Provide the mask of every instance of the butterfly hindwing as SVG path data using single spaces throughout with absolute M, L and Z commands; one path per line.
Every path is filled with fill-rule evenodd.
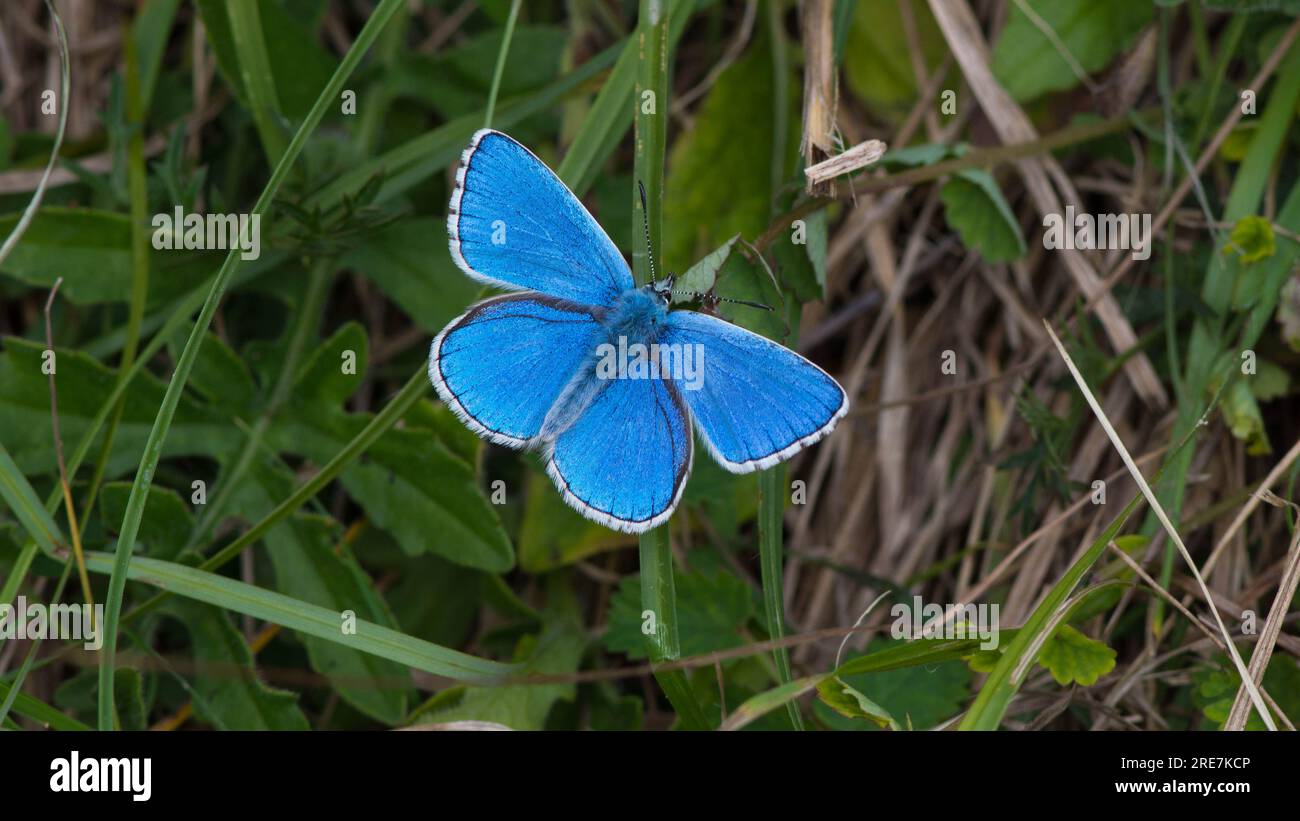
M 485 129 L 478 131 L 463 154 L 448 214 L 448 230 L 452 255 L 459 267 L 474 279 L 508 290 L 530 290 L 585 304 L 606 306 L 634 284 L 627 263 L 603 229 L 559 178 L 527 148 L 501 132 Z
M 522 448 L 537 435 L 548 410 L 582 364 L 602 333 L 598 318 L 601 309 L 533 293 L 507 295 L 482 301 L 451 323 L 434 339 L 430 359 L 430 378 L 444 402 L 475 432 L 498 444 Z
M 680 499 L 692 464 L 693 444 L 688 413 L 677 388 L 671 381 L 655 378 L 610 380 L 574 423 L 553 441 L 547 469 L 567 502 L 586 517 L 617 530 L 638 534 L 667 520 Z
M 746 473 L 774 465 L 828 434 L 847 411 L 847 396 L 836 381 L 810 361 L 775 342 L 720 319 L 692 311 L 680 310 L 669 313 L 664 341 L 680 346 L 699 346 L 704 353 L 696 390 L 687 389 L 689 380 L 677 379 L 681 394 L 709 451 L 729 472 Z

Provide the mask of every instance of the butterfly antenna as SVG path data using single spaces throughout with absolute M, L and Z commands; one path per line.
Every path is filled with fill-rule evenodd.
M 651 239 L 648 222 L 648 210 L 646 193 L 645 188 L 642 182 L 638 179 L 638 185 L 642 209 L 644 231 L 646 252 L 649 264 L 651 282 L 656 282 L 658 279 L 656 273 Z
M 719 296 L 711 293 L 703 293 L 696 291 L 684 289 L 675 289 L 671 292 L 676 296 L 685 296 L 689 298 L 699 298 L 714 302 L 724 302 L 742 305 L 764 310 L 770 311 L 774 310 L 771 306 L 761 303 L 742 300 Z

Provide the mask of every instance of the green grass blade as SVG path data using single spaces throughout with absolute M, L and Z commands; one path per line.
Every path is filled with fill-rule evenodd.
M 303 352 L 319 323 L 329 285 L 333 262 L 332 258 L 320 258 L 309 267 L 307 288 L 290 332 L 287 350 L 269 400 L 248 434 L 243 448 L 229 472 L 220 478 L 220 483 L 201 520 L 192 531 L 185 547 L 193 548 L 216 526 L 227 505 L 261 447 L 266 433 L 277 412 L 288 398 L 293 386 Z
M 779 639 L 785 636 L 783 581 L 783 553 L 785 492 L 787 471 L 783 464 L 762 472 L 758 478 L 759 491 L 758 522 L 762 594 L 766 619 L 772 638 Z M 788 71 L 787 48 L 781 16 L 783 4 L 774 2 L 767 5 L 766 22 L 772 54 L 773 84 L 773 135 L 770 174 L 770 190 L 774 196 L 784 184 L 787 161 L 786 147 L 788 123 Z M 784 686 L 793 680 L 788 648 L 778 647 L 773 652 L 778 678 Z M 786 703 L 787 713 L 793 727 L 799 731 L 804 728 L 798 704 L 792 700 Z M 776 216 L 775 198 L 769 217 Z
M 270 165 L 274 167 L 285 153 L 285 139 L 277 121 L 280 109 L 275 81 L 266 47 L 257 0 L 228 0 L 227 7 L 232 39 L 236 53 L 240 74 L 257 131 Z
M 1272 169 L 1286 138 L 1300 94 L 1300 49 L 1293 49 L 1279 68 L 1278 76 L 1247 153 L 1234 178 L 1222 219 L 1230 223 L 1256 212 L 1272 177 Z M 1182 404 L 1172 434 L 1173 441 L 1179 441 L 1194 429 L 1197 419 L 1195 402 L 1209 390 L 1214 367 L 1230 341 L 1223 338 L 1223 324 L 1231 314 L 1232 295 L 1240 270 L 1234 258 L 1225 257 L 1221 244 L 1215 243 L 1200 296 L 1217 318 L 1213 320 L 1198 319 L 1193 326 L 1186 359 L 1186 374 L 1183 381 L 1185 395 L 1194 401 Z M 1175 521 L 1180 517 L 1186 481 L 1193 453 L 1189 448 L 1169 457 L 1165 481 L 1155 486 L 1157 498 Z M 1174 544 L 1167 543 L 1158 580 L 1166 586 L 1171 579 L 1175 556 Z M 1159 628 L 1163 618 L 1164 604 L 1158 597 L 1150 604 L 1154 628 Z M 1152 512 L 1144 520 L 1142 532 L 1150 536 L 1158 530 L 1159 524 Z M 1252 347 L 1256 338 L 1247 337 L 1241 340 L 1241 347 Z M 1263 327 L 1252 322 L 1252 328 L 1259 330 Z M 1298 191 L 1293 189 L 1288 205 Z
M 512 0 L 504 30 L 502 42 L 499 49 L 484 115 L 484 127 L 492 127 L 493 116 L 502 78 L 521 4 L 521 0 Z
M 358 618 L 355 633 L 345 632 L 338 612 L 222 576 L 175 563 L 137 556 L 128 567 L 127 574 L 132 581 L 145 583 L 182 596 L 246 615 L 387 659 L 412 668 L 462 681 L 488 684 L 497 682 L 517 672 L 516 666 L 483 659 L 440 646 Z M 87 569 L 102 574 L 116 571 L 112 554 L 92 551 L 87 553 Z
M 410 140 L 348 171 L 307 199 L 304 207 L 330 208 L 341 202 L 346 195 L 356 194 L 373 176 L 382 175 L 385 181 L 375 199 L 378 204 L 387 201 L 443 170 L 459 156 L 475 131 L 482 127 L 483 115 L 471 112 Z M 614 63 L 623 47 L 615 44 L 540 91 L 504 102 L 494 114 L 495 128 L 507 129 L 528 117 L 554 106 L 557 102 L 589 82 Z
M 772 639 L 780 639 L 786 636 L 784 613 L 783 588 L 783 515 L 785 499 L 786 469 L 784 465 L 779 465 L 760 473 L 758 478 L 759 490 L 758 522 L 762 595 L 766 620 Z M 793 680 L 789 652 L 784 646 L 772 650 L 780 683 L 788 684 Z M 803 729 L 802 717 L 795 701 L 790 701 L 786 705 L 790 720 L 795 729 Z
M 422 368 L 414 374 L 399 393 L 351 442 L 314 475 L 249 530 L 201 564 L 199 569 L 211 571 L 223 566 L 261 538 L 274 526 L 284 520 L 317 494 L 398 420 L 418 401 L 427 394 L 431 387 L 426 372 Z M 152 598 L 130 612 L 126 618 L 133 619 L 154 608 L 165 598 L 166 593 Z
M 647 238 L 639 225 L 633 226 L 633 235 L 638 238 L 633 255 L 634 276 L 638 283 L 647 283 L 652 277 L 650 250 L 662 244 L 662 214 L 668 87 L 669 13 L 662 0 L 641 0 L 638 27 L 634 34 L 638 52 L 635 119 L 634 198 L 633 219 L 639 223 L 644 216 L 649 226 Z M 669 524 L 665 524 L 640 536 L 639 543 L 642 608 L 654 613 L 656 631 L 647 638 L 651 661 L 657 663 L 679 659 L 678 625 Z M 655 675 L 685 728 L 707 729 L 709 724 L 684 673 L 679 670 L 657 671 Z M 646 211 L 642 213 L 637 183 L 645 185 Z
M 141 466 L 134 480 L 120 534 L 105 609 L 105 642 L 101 653 L 98 700 L 100 729 L 113 729 L 113 675 L 118 624 L 127 572 L 148 494 L 168 430 L 206 332 L 233 272 L 241 262 L 238 246 L 230 250 L 213 283 L 207 298 L 179 359 L 146 444 Z M 340 94 L 343 84 L 352 73 L 385 24 L 401 5 L 401 0 L 383 0 L 371 16 L 320 95 L 279 161 L 251 213 L 264 216 L 310 136 Z
M 59 710 L 29 695 L 19 692 L 14 695 L 12 708 L 13 712 L 39 722 L 52 729 L 68 731 L 87 731 L 93 728 L 65 714 Z M 8 699 L 13 689 L 12 685 L 0 680 L 0 699 Z
M 1026 669 L 1036 658 L 1049 634 L 1069 618 L 1056 618 L 1058 612 L 1076 586 L 1109 545 L 1144 499 L 1140 490 L 1121 512 L 1054 586 L 1015 633 L 959 726 L 963 730 L 996 730 L 1021 683 L 1014 675 L 1015 671 Z M 1229 380 L 1225 380 L 1187 435 L 1176 446 L 1166 465 L 1177 465 L 1177 457 L 1187 451 L 1201 422 L 1215 409 Z M 1154 479 L 1159 480 L 1168 467 L 1162 467 Z
M 58 547 L 64 540 L 59 527 L 48 510 L 42 504 L 27 479 L 21 472 L 4 445 L 0 442 L 0 497 L 6 502 L 28 534 L 42 551 L 49 555 L 56 555 Z M 15 578 L 20 574 L 14 573 Z
M 637 73 L 639 69 L 637 39 L 631 37 L 623 47 L 611 73 L 601 87 L 556 172 L 575 192 L 581 193 L 591 185 L 605 160 L 611 155 L 632 125 L 638 103 L 636 99 Z M 687 6 L 686 0 L 671 0 L 669 7 L 669 53 L 680 39 L 690 18 L 689 14 L 679 12 Z
M 124 41 L 126 114 L 132 133 L 127 144 L 127 165 L 131 234 L 132 283 L 125 342 L 119 366 L 119 380 L 128 378 L 136 358 L 149 288 L 149 247 L 146 233 L 148 222 L 148 194 L 144 155 L 145 105 L 141 83 L 141 68 L 135 37 L 125 37 Z M 82 508 L 81 528 L 89 521 L 97 494 L 104 477 L 125 406 L 123 393 L 116 404 Z M 75 474 L 74 466 L 69 472 L 69 483 Z
M 964 730 L 996 730 L 1021 683 L 1013 677 L 1014 671 L 1032 663 L 1043 643 L 1037 639 L 1041 634 L 1059 624 L 1053 617 L 1083 577 L 1102 554 L 1144 499 L 1139 492 L 1053 587 L 1012 639 L 983 685 L 959 727 Z

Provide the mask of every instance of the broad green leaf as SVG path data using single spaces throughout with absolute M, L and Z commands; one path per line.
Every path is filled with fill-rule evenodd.
M 214 334 L 208 333 L 196 359 L 189 385 L 209 403 L 232 413 L 241 415 L 250 414 L 258 400 L 258 388 L 242 358 Z M 177 357 L 185 339 L 179 335 L 169 347 Z
M 1273 12 L 1279 12 L 1294 15 L 1300 14 L 1300 0 L 1200 0 L 1208 8 L 1234 13 Z
M 1220 666 L 1198 670 L 1193 677 L 1192 700 L 1202 711 L 1206 719 L 1220 730 L 1226 721 L 1240 686 L 1241 679 L 1225 655 L 1220 654 L 1216 660 Z M 1270 662 L 1263 678 L 1263 688 L 1273 696 L 1284 713 L 1294 716 L 1300 708 L 1300 666 L 1293 657 L 1276 653 Z M 1245 728 L 1258 731 L 1266 729 L 1258 713 L 1251 710 Z
M 115 699 L 120 728 L 124 730 L 139 731 L 147 728 L 148 714 L 144 698 L 143 679 L 139 671 L 128 667 L 119 667 L 115 672 Z
M 276 588 L 287 596 L 324 607 L 337 614 L 339 634 L 355 628 L 349 623 L 360 619 L 395 630 L 394 622 L 372 584 L 345 547 L 335 550 L 339 538 L 324 518 L 297 514 L 269 531 L 265 539 L 276 580 Z M 392 662 L 310 634 L 301 634 L 313 669 L 328 677 L 333 687 L 347 702 L 369 716 L 390 725 L 397 725 L 405 714 L 410 681 L 408 670 Z M 248 473 L 249 480 L 239 490 L 235 507 L 249 520 L 259 519 L 292 491 L 292 480 L 278 472 L 256 464 Z
M 675 288 L 689 293 L 673 294 L 673 302 L 686 302 L 694 299 L 697 294 L 704 294 L 713 290 L 718 272 L 729 255 L 740 235 L 736 233 L 715 249 L 704 256 L 687 270 L 677 281 Z
M 115 701 L 120 730 L 136 731 L 147 729 L 148 711 L 145 699 L 144 680 L 139 670 L 128 667 L 119 667 L 115 672 Z M 53 701 L 70 716 L 94 717 L 96 708 L 97 672 L 92 669 L 83 669 L 75 675 L 61 682 L 54 693 Z
M 187 677 L 191 684 L 195 715 L 217 729 L 244 730 L 309 730 L 307 720 L 299 708 L 297 694 L 269 687 L 261 681 L 254 668 L 252 654 L 243 636 L 236 630 L 227 613 L 216 607 L 178 598 L 167 602 L 162 611 L 183 625 L 190 637 L 192 657 L 195 663 L 194 675 Z
M 1259 405 L 1246 377 L 1235 381 L 1227 387 L 1224 393 L 1221 408 L 1225 420 L 1234 437 L 1246 443 L 1248 455 L 1265 455 L 1272 452 Z
M 733 254 L 723 265 L 717 277 L 715 292 L 720 297 L 768 306 L 769 310 L 735 302 L 722 302 L 715 309 L 718 316 L 728 321 L 779 342 L 785 345 L 791 328 L 784 317 L 794 303 L 788 300 L 775 279 L 776 273 L 763 264 L 749 259 L 744 254 Z
M 46 205 L 36 216 L 0 271 L 30 286 L 48 290 L 60 276 L 64 279 L 59 296 L 80 305 L 127 301 L 130 297 L 132 278 L 129 219 L 124 215 L 104 211 Z M 149 302 L 154 305 L 179 297 L 200 284 L 210 273 L 219 258 L 211 251 L 157 251 L 149 248 L 151 270 Z M 0 216 L 0 235 L 8 235 L 17 223 L 18 214 Z
M 439 694 L 418 712 L 413 723 L 418 724 L 460 721 L 486 721 L 498 723 L 515 730 L 535 730 L 544 728 L 548 714 L 558 701 L 573 701 L 577 689 L 574 683 L 524 683 L 492 687 L 464 687 Z M 563 675 L 576 673 L 587 643 L 580 626 L 571 619 L 549 610 L 543 631 L 538 635 L 530 634 L 520 639 L 515 649 L 515 660 L 523 665 L 520 675 L 539 674 Z
M 445 448 L 429 428 L 412 427 L 388 430 L 370 447 L 365 457 L 345 468 L 339 480 L 376 526 L 388 531 L 411 556 L 428 551 L 465 566 L 500 573 L 514 566 L 514 551 L 494 509 L 478 485 L 472 467 Z M 322 465 L 347 445 L 369 422 L 369 414 L 346 414 L 340 404 L 360 382 L 365 371 L 366 345 L 363 331 L 354 322 L 336 332 L 303 367 L 293 398 L 267 436 L 277 450 L 299 453 Z M 342 372 L 343 354 L 349 350 L 356 355 L 356 374 Z
M 461 646 L 468 640 L 482 603 L 484 576 L 481 572 L 458 566 L 433 555 L 407 557 L 403 555 L 398 570 L 398 581 L 385 594 L 385 599 L 402 631 L 445 646 Z M 367 543 L 359 542 L 356 547 L 357 555 L 366 555 Z M 367 530 L 383 537 L 379 531 Z
M 449 254 L 445 219 L 429 217 L 419 217 L 402 220 L 366 237 L 343 258 L 343 265 L 357 271 L 372 281 L 399 307 L 432 337 L 449 321 L 464 311 L 480 292 L 481 285 L 468 277 L 455 266 Z
M 608 529 L 583 517 L 566 504 L 546 475 L 529 470 L 524 481 L 525 508 L 519 531 L 519 560 L 521 569 L 528 573 L 539 574 L 570 564 L 604 551 L 634 545 L 635 537 Z
M 665 223 L 661 267 L 669 270 L 700 257 L 736 234 L 752 239 L 767 227 L 773 195 L 772 176 L 773 71 L 770 47 L 763 38 L 756 38 L 741 59 L 722 72 L 701 106 L 693 129 L 682 134 L 674 143 L 668 162 L 665 201 L 672 205 Z M 741 122 L 763 125 L 738 132 L 736 125 Z
M 852 92 L 875 112 L 900 121 L 914 104 L 918 93 L 909 42 L 897 1 L 881 2 L 858 0 L 843 55 L 847 83 Z M 906 0 L 910 5 L 921 47 L 920 58 L 928 71 L 935 70 L 946 53 L 944 40 L 924 0 Z
M 899 725 L 886 709 L 877 704 L 863 693 L 837 677 L 831 676 L 818 684 L 819 706 L 828 707 L 840 716 L 850 719 L 864 719 L 874 723 L 878 726 L 899 729 Z
M 1038 663 L 1049 670 L 1058 684 L 1065 685 L 1076 683 L 1082 686 L 1090 686 L 1115 667 L 1116 651 L 1099 641 L 1091 638 L 1067 624 L 1062 624 L 1044 646 L 1038 658 Z
M 56 466 L 50 420 L 48 377 L 42 371 L 44 346 L 9 337 L 0 356 L 0 442 L 9 448 L 20 469 L 33 476 L 53 472 Z M 65 442 L 78 442 L 115 387 L 117 374 L 84 354 L 66 350 L 56 350 L 56 363 L 61 432 Z M 245 436 L 224 417 L 182 395 L 169 436 L 163 445 L 163 457 L 186 456 L 223 457 Z M 108 464 L 107 476 L 116 477 L 136 468 L 164 392 L 163 384 L 142 372 L 125 395 L 122 418 Z
M 710 575 L 697 572 L 675 574 L 681 656 L 689 656 L 741 646 L 744 641 L 741 631 L 754 612 L 754 602 L 750 590 L 742 581 L 723 570 Z M 603 641 L 607 649 L 637 659 L 646 658 L 639 576 L 624 578 L 611 600 L 608 626 Z
M 707 519 L 719 539 L 726 542 L 737 536 L 741 526 L 755 517 L 757 510 L 757 474 L 733 474 L 721 467 L 715 460 L 707 457 L 703 444 L 696 441 L 697 458 L 683 494 L 683 505 Z
M 945 216 L 948 223 L 960 236 L 967 247 L 978 251 L 988 262 L 1008 262 L 1019 258 L 1026 253 L 1026 246 L 1020 231 L 1020 227 L 993 178 L 986 170 L 968 169 L 953 176 L 941 189 L 940 195 L 945 207 Z
M 1129 48 L 1137 36 L 1153 19 L 1153 0 L 1035 0 L 1030 7 L 1069 52 L 1086 73 L 1096 72 L 1106 67 L 1115 56 Z M 992 65 L 995 76 L 1016 101 L 1028 101 L 1046 92 L 1072 88 L 1079 83 L 1076 74 L 1051 38 L 1014 3 L 1009 3 L 1007 22 L 994 48 Z
M 259 0 L 260 22 L 265 40 L 278 101 L 285 116 L 295 120 L 305 117 L 321 90 L 329 80 L 337 62 L 318 43 L 314 32 L 307 30 L 286 10 L 280 0 Z M 195 0 L 203 20 L 205 34 L 217 58 L 218 67 L 224 80 L 242 102 L 247 100 L 226 6 L 221 0 Z
M 164 487 L 151 486 L 137 542 L 143 544 L 148 555 L 162 559 L 175 559 L 183 548 L 194 526 L 194 518 L 189 507 L 176 492 Z M 100 494 L 101 520 L 110 532 L 116 533 L 124 515 L 131 486 L 130 482 L 109 482 L 104 484 Z
M 837 677 L 843 685 L 863 695 L 880 708 L 872 720 L 879 722 L 881 717 L 890 717 L 904 728 L 928 729 L 956 715 L 971 694 L 971 671 L 951 653 L 978 649 L 979 640 L 922 639 L 905 643 L 876 639 L 865 652 L 853 654 L 841 665 Z M 814 705 L 814 711 L 824 722 L 837 729 L 873 729 L 874 725 L 858 720 L 840 719 L 819 705 Z M 869 665 L 901 665 L 906 661 L 906 665 L 868 672 L 848 673 Z M 836 712 L 847 716 L 836 704 L 826 701 Z M 915 654 L 911 660 L 906 657 L 909 652 Z
M 394 94 L 425 102 L 447 120 L 479 111 L 490 88 L 497 55 L 502 43 L 503 30 L 495 29 L 471 37 L 465 42 L 432 55 L 412 51 L 402 55 L 397 62 L 389 79 Z M 503 72 L 499 92 L 503 99 L 535 91 L 556 79 L 567 35 L 562 27 L 520 24 L 514 31 Z
M 824 209 L 803 219 L 797 229 L 801 236 L 801 242 L 796 242 L 796 226 L 781 234 L 773 243 L 771 247 L 775 260 L 776 271 L 782 286 L 792 294 L 797 301 L 804 302 L 820 299 L 824 295 L 826 258 L 828 241 L 827 232 L 826 213 Z

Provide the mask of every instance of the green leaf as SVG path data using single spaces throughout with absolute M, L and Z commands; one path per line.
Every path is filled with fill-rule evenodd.
M 479 111 L 490 88 L 496 58 L 502 45 L 503 29 L 492 29 L 434 55 L 414 52 L 402 55 L 396 63 L 389 81 L 394 94 L 425 102 L 447 120 Z M 499 95 L 510 97 L 533 92 L 554 81 L 558 74 L 567 36 L 563 28 L 556 26 L 519 24 L 514 30 L 499 88 Z
M 542 473 L 529 470 L 524 481 L 525 504 L 524 515 L 519 531 L 519 560 L 521 569 L 532 574 L 544 573 L 605 551 L 633 545 L 635 541 L 631 536 L 606 528 L 583 517 L 570 507 L 555 490 L 550 479 Z
M 150 488 L 148 501 L 137 542 L 144 544 L 148 555 L 163 559 L 175 559 L 183 548 L 194 526 L 194 519 L 189 508 L 177 493 L 167 488 L 154 486 Z M 100 494 L 101 518 L 107 528 L 115 532 L 124 515 L 131 486 L 130 482 L 107 482 L 102 488 Z
M 735 234 L 690 267 L 677 281 L 675 288 L 694 293 L 673 294 L 673 302 L 686 302 L 694 299 L 696 294 L 704 294 L 713 290 L 718 271 L 730 254 L 740 235 Z
M 1294 15 L 1300 14 L 1300 0 L 1200 0 L 1207 8 L 1234 13 L 1273 12 L 1279 12 Z
M 5 340 L 5 349 L 0 355 L 0 442 L 10 448 L 17 465 L 31 476 L 54 472 L 56 464 L 49 410 L 48 378 L 42 371 L 44 345 L 11 338 Z M 117 380 L 117 374 L 83 353 L 56 349 L 56 358 L 61 432 L 65 442 L 79 441 L 109 397 Z M 163 457 L 186 456 L 221 457 L 243 440 L 243 434 L 222 415 L 200 405 L 187 397 L 181 397 L 171 432 L 162 451 Z M 124 399 L 122 417 L 106 472 L 111 478 L 136 468 L 165 387 L 154 377 L 141 373 L 133 382 Z
M 908 37 L 897 2 L 857 2 L 844 53 L 844 68 L 849 88 L 875 112 L 900 121 L 914 104 L 918 94 Z M 944 40 L 926 3 L 921 0 L 909 0 L 921 48 L 920 60 L 930 72 L 935 69 L 946 54 Z
M 751 592 L 744 582 L 723 571 L 708 575 L 698 572 L 674 574 L 681 654 L 689 656 L 737 647 L 744 643 L 742 629 L 753 614 L 754 603 Z M 603 641 L 607 649 L 637 659 L 646 658 L 639 577 L 634 576 L 623 579 L 611 600 L 608 626 Z
M 138 670 L 127 667 L 120 667 L 115 672 L 115 692 L 116 708 L 121 730 L 138 731 L 147 729 L 148 713 L 144 699 L 143 678 Z
M 486 721 L 498 723 L 516 730 L 543 730 L 547 716 L 558 701 L 572 701 L 576 696 L 576 685 L 572 683 L 525 683 L 493 687 L 468 687 L 437 696 L 413 716 L 415 724 L 461 721 Z M 539 635 L 529 634 L 520 639 L 516 647 L 515 659 L 522 664 L 521 675 L 537 674 L 568 675 L 577 671 L 586 643 L 581 627 L 571 618 L 548 610 L 544 629 Z
M 132 290 L 131 230 L 128 216 L 105 211 L 46 205 L 42 208 L 0 269 L 5 274 L 29 286 L 48 290 L 60 276 L 64 278 L 59 295 L 79 305 L 128 301 Z M 150 268 L 158 275 L 151 277 L 149 303 L 155 305 L 181 295 L 200 284 L 211 271 L 217 257 L 210 251 L 157 251 L 150 248 Z M 16 225 L 19 214 L 0 216 L 0 235 L 7 235 Z
M 1232 382 L 1224 392 L 1221 407 L 1224 418 L 1234 437 L 1247 444 L 1247 453 L 1251 455 L 1265 455 L 1271 452 L 1271 448 L 1260 409 L 1250 384 L 1246 379 L 1239 379 Z
M 1240 677 L 1225 655 L 1220 654 L 1216 660 L 1220 666 L 1200 669 L 1193 676 L 1192 700 L 1202 711 L 1206 719 L 1221 729 L 1227 719 L 1241 683 Z M 1295 715 L 1300 708 L 1300 664 L 1290 656 L 1278 654 L 1271 659 L 1263 679 L 1263 688 L 1275 697 L 1281 710 L 1288 715 Z M 1245 726 L 1247 730 L 1262 731 L 1266 728 L 1258 713 L 1251 710 Z
M 358 618 L 355 633 L 340 630 L 341 620 L 338 612 L 219 575 L 178 564 L 144 557 L 133 557 L 127 568 L 128 578 L 191 599 L 273 623 L 396 662 L 400 665 L 461 681 L 496 682 L 517 671 L 513 666 L 473 656 L 434 644 Z M 114 566 L 114 554 L 87 550 L 86 562 L 89 572 L 110 574 Z
M 395 629 L 395 623 L 372 584 L 345 547 L 337 554 L 334 548 L 337 538 L 326 519 L 298 514 L 270 529 L 265 538 L 279 591 L 295 599 L 318 605 L 336 613 L 336 628 L 341 634 L 350 629 L 351 619 L 363 619 L 374 624 Z M 360 711 L 391 726 L 400 723 L 406 711 L 406 699 L 410 686 L 409 671 L 394 663 L 311 634 L 302 636 L 313 669 L 328 677 L 337 693 Z M 249 469 L 249 481 L 240 487 L 233 506 L 250 520 L 260 518 L 292 490 L 292 479 L 258 464 Z
M 1153 20 L 1153 0 L 1035 0 L 1030 7 L 1051 30 L 1086 73 L 1096 72 L 1106 67 L 1115 56 L 1129 48 L 1138 34 Z M 1048 92 L 1072 88 L 1080 82 L 1070 64 L 1050 38 L 1013 3 L 1008 5 L 1007 22 L 993 50 L 992 68 L 995 76 L 1016 101 L 1025 102 Z
M 305 117 L 318 95 L 333 73 L 336 62 L 318 43 L 315 34 L 298 23 L 279 0 L 258 0 L 257 5 L 277 100 L 285 116 L 295 120 Z M 234 40 L 226 3 L 221 0 L 196 0 L 196 5 L 202 17 L 207 38 L 216 56 L 221 75 L 241 102 L 247 102 L 248 98 L 239 64 L 239 53 Z
M 820 299 L 824 296 L 828 243 L 826 210 L 822 209 L 802 219 L 802 242 L 795 243 L 795 229 L 785 232 L 774 241 L 771 247 L 780 281 L 799 301 L 804 302 Z
M 258 389 L 242 358 L 218 337 L 209 332 L 197 358 L 189 386 L 211 404 L 236 415 L 251 415 L 258 400 Z M 178 355 L 180 347 L 184 345 L 184 337 L 178 337 L 170 347 L 174 355 Z
M 980 640 L 922 639 L 906 643 L 877 639 L 868 648 L 867 652 L 851 654 L 837 672 L 842 685 L 871 698 L 870 702 L 879 706 L 876 715 L 855 716 L 839 709 L 836 703 L 822 699 L 836 712 L 855 719 L 867 717 L 880 724 L 880 716 L 890 717 L 904 727 L 929 729 L 956 715 L 969 697 L 972 677 L 970 670 L 950 654 L 960 645 L 977 648 Z M 830 716 L 825 709 L 815 704 L 814 711 L 823 722 L 837 729 L 872 729 L 859 720 L 850 721 Z M 844 672 L 868 666 L 900 664 L 909 652 L 915 654 L 916 662 L 894 668 L 851 674 Z
M 670 270 L 688 260 L 695 260 L 736 234 L 753 239 L 767 227 L 772 197 L 772 129 L 767 125 L 738 133 L 736 123 L 772 123 L 773 73 L 770 45 L 758 37 L 741 59 L 722 72 L 700 108 L 693 129 L 682 134 L 674 143 L 668 162 L 665 200 L 672 205 L 670 219 L 666 221 L 661 264 Z M 719 210 L 719 197 L 725 195 L 727 207 Z
M 431 554 L 411 558 L 403 556 L 400 564 L 394 567 L 400 577 L 395 585 L 385 592 L 385 600 L 391 609 L 398 625 L 404 632 L 422 637 L 445 646 L 460 646 L 470 639 L 470 633 L 479 614 L 487 576 L 483 573 L 458 566 Z M 356 544 L 356 552 L 369 558 L 367 551 L 374 537 L 388 538 L 381 532 L 368 527 Z
M 455 265 L 447 252 L 448 243 L 445 219 L 429 217 L 420 217 L 403 220 L 367 236 L 343 258 L 343 265 L 356 270 L 372 281 L 421 328 L 433 334 L 462 312 L 478 295 L 482 286 L 466 276 Z
M 48 555 L 53 554 L 63 539 L 59 526 L 42 503 L 29 482 L 4 445 L 0 441 L 0 498 L 7 504 L 34 542 Z
M 367 457 L 346 467 L 339 480 L 375 525 L 391 533 L 399 545 L 412 556 L 428 550 L 460 565 L 500 573 L 514 566 L 514 551 L 496 512 L 478 485 L 472 467 L 445 448 L 428 428 L 389 429 L 367 450 Z M 320 346 L 302 370 L 293 396 L 280 420 L 271 427 L 267 438 L 277 450 L 300 453 L 319 463 L 325 463 L 354 439 L 372 418 L 369 414 L 346 414 L 341 407 L 342 400 L 350 395 L 365 373 L 366 341 L 360 326 L 350 322 Z M 356 374 L 341 372 L 344 351 L 356 353 Z
M 189 634 L 195 671 L 191 679 L 191 692 L 196 716 L 219 730 L 309 730 L 308 721 L 297 705 L 298 695 L 269 687 L 260 680 L 254 668 L 253 656 L 244 638 L 231 622 L 229 616 L 218 608 L 182 599 L 173 599 L 164 606 L 163 612 L 180 622 Z
M 46 727 L 58 730 L 72 730 L 89 731 L 93 728 L 55 708 L 25 693 L 20 692 L 15 695 L 12 711 L 38 722 Z M 0 704 L 10 695 L 11 686 L 8 682 L 0 681 Z
M 1116 661 L 1116 651 L 1099 641 L 1089 637 L 1067 624 L 1062 624 L 1045 644 L 1038 658 L 1038 663 L 1049 670 L 1058 684 L 1065 685 L 1076 683 L 1082 686 L 1091 686 L 1100 678 L 1114 669 Z
M 1243 263 L 1253 263 L 1273 256 L 1276 251 L 1276 241 L 1274 231 L 1270 221 L 1262 217 L 1252 215 L 1244 217 L 1237 221 L 1230 232 L 1228 244 L 1223 249 L 1223 253 L 1234 253 L 1239 255 Z
M 820 703 L 830 708 L 841 716 L 850 719 L 863 719 L 873 722 L 881 727 L 900 728 L 889 711 L 877 704 L 861 692 L 837 677 L 832 676 L 819 683 L 817 687 Z
M 941 189 L 940 195 L 945 207 L 945 216 L 948 223 L 961 237 L 966 246 L 979 252 L 988 262 L 1008 262 L 1022 257 L 1026 252 L 1026 246 L 1020 231 L 1020 227 L 993 178 L 986 170 L 967 169 L 953 176 Z

